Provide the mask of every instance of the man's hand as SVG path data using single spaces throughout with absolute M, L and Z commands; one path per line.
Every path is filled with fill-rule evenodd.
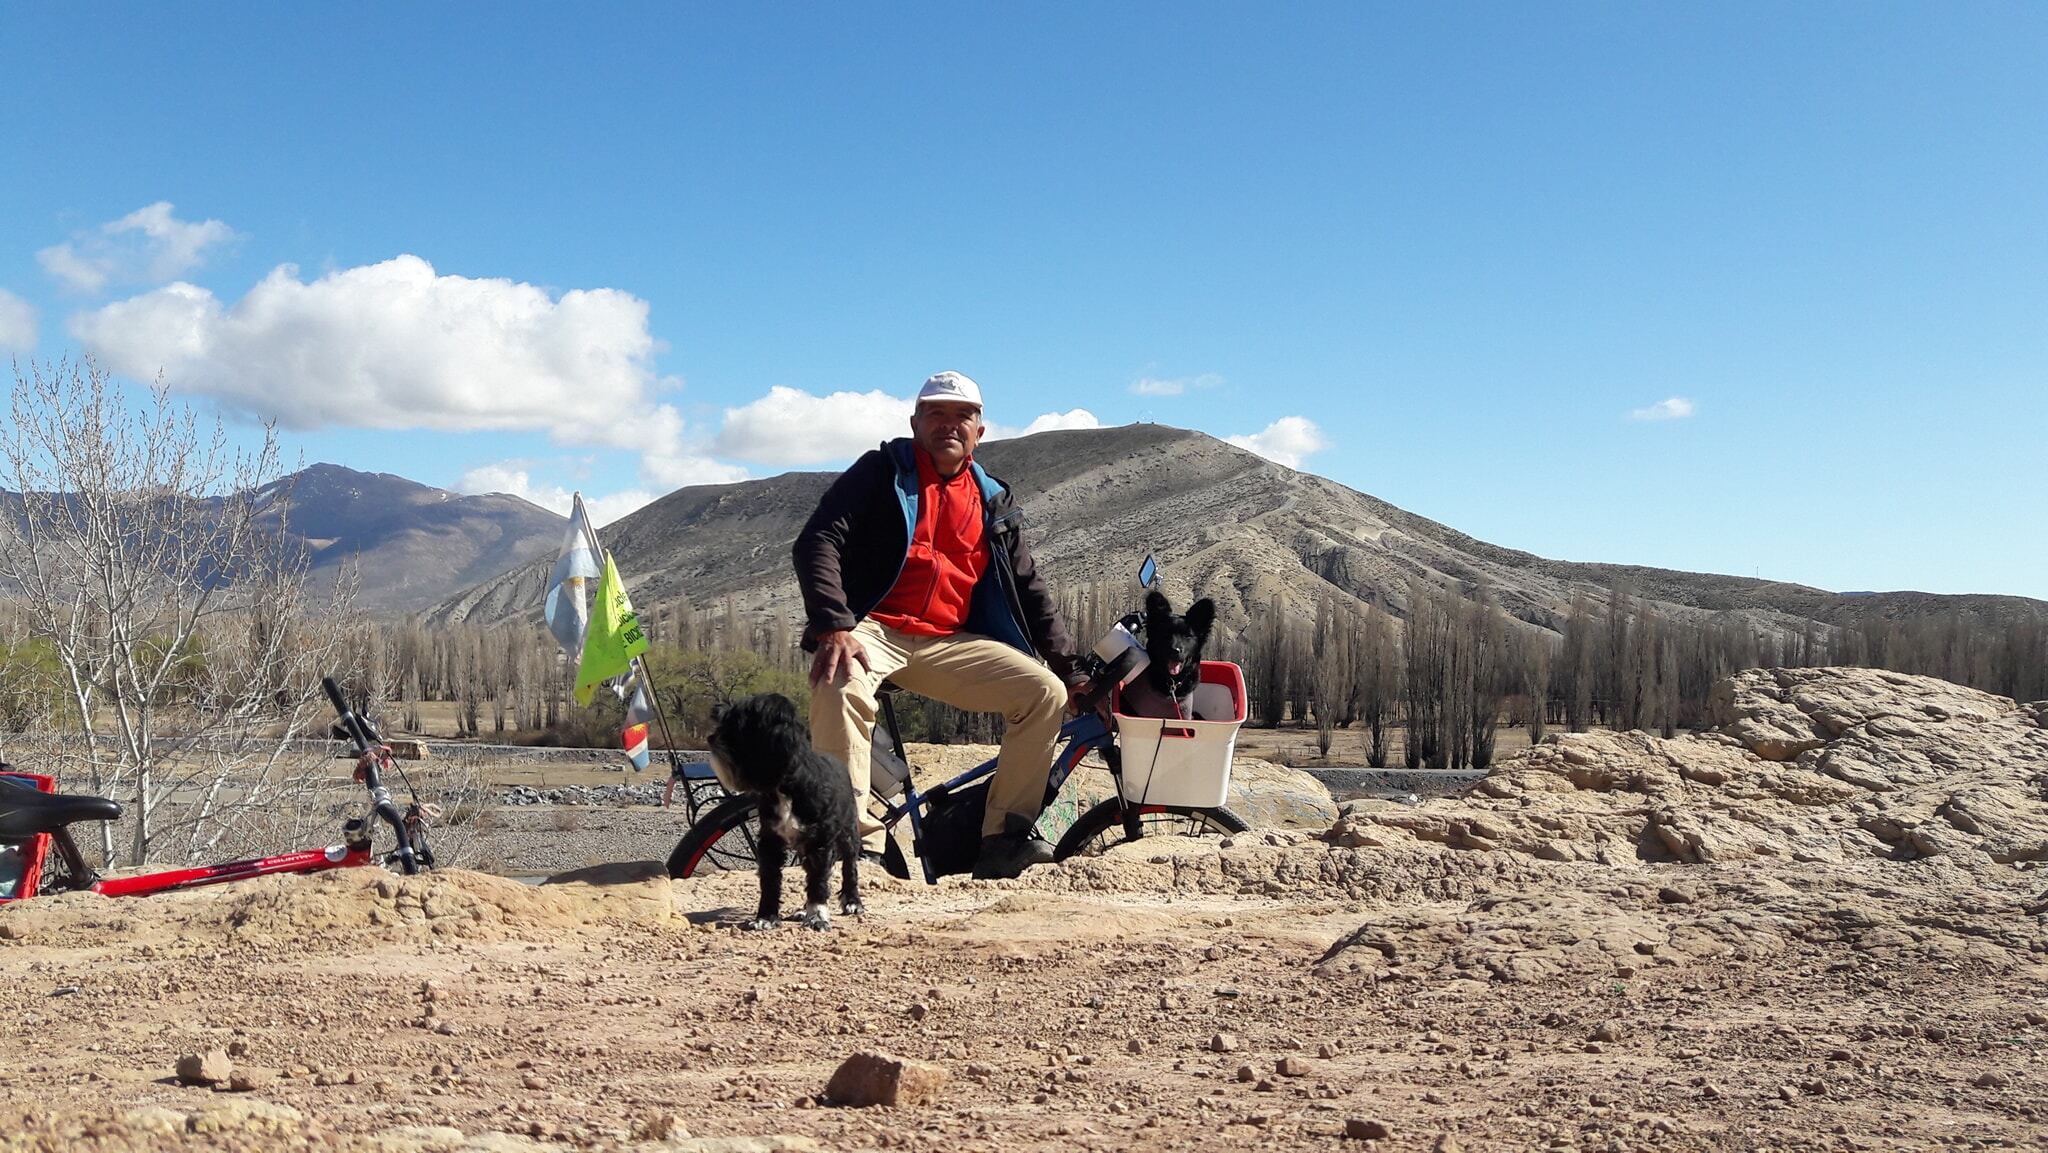
M 836 630 L 822 633 L 818 637 L 817 649 L 809 675 L 809 683 L 813 689 L 828 683 L 836 684 L 851 679 L 856 660 L 863 670 L 872 671 L 863 643 L 849 630 Z
M 1091 679 L 1084 679 L 1077 684 L 1070 686 L 1068 708 L 1069 713 L 1077 715 L 1087 710 L 1088 704 L 1086 697 L 1095 689 Z

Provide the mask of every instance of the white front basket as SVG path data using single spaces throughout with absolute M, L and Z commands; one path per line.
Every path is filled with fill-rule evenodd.
M 1127 803 L 1205 808 L 1223 806 L 1228 794 L 1236 734 L 1246 717 L 1246 694 L 1241 670 L 1233 663 L 1203 661 L 1201 667 L 1201 684 L 1193 697 L 1195 719 L 1165 719 L 1121 714 L 1116 715 L 1124 797 Z

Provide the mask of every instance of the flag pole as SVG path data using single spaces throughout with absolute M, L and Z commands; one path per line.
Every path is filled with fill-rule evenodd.
M 647 689 L 649 704 L 653 710 L 664 741 L 666 754 L 671 767 L 671 783 L 663 801 L 666 807 L 676 781 L 682 777 L 682 765 L 666 714 L 643 657 L 636 656 L 631 659 L 631 665 L 639 680 Z M 586 512 L 582 522 L 587 540 L 593 553 L 602 561 L 607 555 L 597 538 L 595 529 Z M 686 802 L 690 807 L 694 821 L 694 797 L 686 796 Z M 580 491 L 572 495 L 576 505 L 581 505 Z

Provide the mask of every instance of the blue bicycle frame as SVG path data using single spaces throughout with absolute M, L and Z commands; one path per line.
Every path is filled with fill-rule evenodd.
M 924 837 L 923 823 L 929 800 L 935 796 L 942 797 L 994 775 L 997 758 L 992 758 L 951 779 L 922 792 L 907 781 L 902 799 L 889 805 L 881 819 L 884 826 L 893 826 L 907 814 L 911 822 L 913 847 L 928 884 L 936 884 L 938 877 L 930 855 L 923 851 Z M 1045 800 L 1049 805 L 1086 753 L 1113 745 L 1111 733 L 1097 713 L 1091 711 L 1064 722 L 1059 734 L 1061 745 L 1049 772 Z M 888 727 L 893 740 L 896 728 L 891 714 Z
M 903 796 L 887 806 L 880 819 L 885 827 L 893 827 L 906 816 L 910 819 L 914 852 L 927 884 L 936 884 L 939 876 L 933 855 L 927 851 L 925 823 L 933 804 L 960 789 L 974 786 L 994 774 L 998 758 L 991 758 L 947 781 L 922 791 L 906 780 Z M 1102 750 L 1114 775 L 1118 770 L 1113 733 L 1100 714 L 1092 710 L 1065 721 L 1059 732 L 1056 757 L 1049 769 L 1044 804 L 1050 805 L 1085 755 L 1092 751 Z M 710 803 L 710 798 L 730 796 L 718 782 L 708 762 L 691 762 L 674 765 L 671 782 L 685 786 L 691 826 L 700 819 L 700 809 Z M 902 753 L 899 730 L 889 696 L 882 696 L 883 723 L 877 726 L 873 737 L 878 740 L 886 734 L 900 759 Z

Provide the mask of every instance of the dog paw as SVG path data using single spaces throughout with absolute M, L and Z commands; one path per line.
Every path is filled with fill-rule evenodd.
M 802 926 L 814 930 L 825 930 L 830 928 L 831 923 L 829 914 L 823 905 L 815 905 L 807 907 L 801 919 Z
M 858 901 L 842 902 L 842 912 L 844 916 L 857 917 L 864 915 L 864 905 Z
M 750 931 L 762 931 L 773 930 L 779 927 L 780 922 L 778 918 L 756 917 L 742 923 L 741 928 Z

